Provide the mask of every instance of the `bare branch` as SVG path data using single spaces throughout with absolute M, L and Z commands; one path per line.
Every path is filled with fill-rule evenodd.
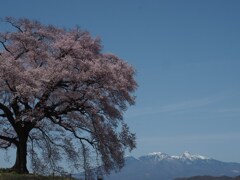
M 10 91 L 15 92 L 16 92 L 16 89 L 11 87 L 8 80 L 5 80 L 5 82 L 8 87 Z
M 1 41 L 0 42 L 6 51 L 10 53 L 12 55 L 14 54 L 6 47 L 5 42 Z
M 19 59 L 23 54 L 29 52 L 28 48 L 27 50 L 26 48 L 25 50 L 18 54 L 15 58 L 15 60 Z
M 23 31 L 20 26 L 21 25 L 16 25 L 18 24 L 16 20 L 14 18 L 10 17 L 6 17 L 5 20 L 5 22 L 9 23 L 11 25 L 21 32 L 23 33 Z
M 11 124 L 14 125 L 14 121 L 13 114 L 9 109 L 8 107 L 1 103 L 0 104 L 0 108 L 4 113 Z
M 12 143 L 17 144 L 18 142 L 16 139 L 18 138 L 12 138 L 1 135 L 0 134 L 0 139 L 1 139 L 10 143 Z
M 0 114 L 1 117 L 6 117 L 6 115 L 4 114 Z
M 94 142 L 93 141 L 86 138 L 81 137 L 77 135 L 77 132 L 72 128 L 74 127 L 70 126 L 69 127 L 65 124 L 62 122 L 61 118 L 58 118 L 61 120 L 57 121 L 53 118 L 51 117 L 48 118 L 55 124 L 57 124 L 66 130 L 70 132 L 74 135 L 74 137 L 80 140 L 83 140 L 87 142 L 91 145 L 93 146 Z

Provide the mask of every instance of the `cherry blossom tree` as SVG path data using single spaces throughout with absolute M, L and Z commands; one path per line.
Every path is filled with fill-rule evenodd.
M 0 149 L 16 148 L 16 158 L 15 163 L 11 169 L 19 173 L 28 173 L 27 160 L 31 161 L 32 169 L 38 172 L 48 171 L 60 171 L 60 163 L 63 159 L 69 161 L 77 168 L 82 165 L 85 169 L 91 167 L 91 161 L 100 166 L 107 174 L 113 169 L 118 169 L 124 166 L 124 151 L 135 149 L 135 134 L 131 133 L 128 126 L 123 120 L 123 114 L 129 106 L 134 104 L 135 98 L 134 93 L 137 87 L 136 81 L 134 79 L 135 71 L 133 67 L 113 54 L 102 53 L 100 39 L 91 37 L 88 32 L 76 28 L 68 30 L 42 24 L 36 21 L 8 17 L 3 21 L 11 26 L 11 30 L 0 33 Z

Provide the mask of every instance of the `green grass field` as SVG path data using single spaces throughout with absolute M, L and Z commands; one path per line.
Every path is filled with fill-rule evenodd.
M 0 173 L 0 180 L 75 180 L 75 179 L 71 177 L 67 177 L 53 176 L 46 176 L 34 175 L 28 174 L 30 175 L 23 175 L 12 173 Z
M 5 168 L 0 168 L 0 180 L 77 180 L 69 175 L 63 176 L 54 176 L 52 175 L 46 176 L 34 174 L 17 174 L 16 172 L 12 172 L 11 169 Z

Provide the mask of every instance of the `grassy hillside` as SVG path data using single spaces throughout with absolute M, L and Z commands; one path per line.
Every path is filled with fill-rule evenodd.
M 0 168 L 0 180 L 77 180 L 69 175 L 67 176 L 45 176 L 41 175 L 27 174 L 18 174 L 14 172 L 11 171 L 11 169 L 5 168 Z
M 11 173 L 1 173 L 0 176 L 0 180 L 75 180 L 74 178 L 70 177 L 59 177 L 47 176 L 31 175 L 22 175 Z
M 229 177 L 225 176 L 219 177 L 203 176 L 194 176 L 196 177 L 184 178 L 178 178 L 174 180 L 240 180 L 240 176 L 236 177 Z

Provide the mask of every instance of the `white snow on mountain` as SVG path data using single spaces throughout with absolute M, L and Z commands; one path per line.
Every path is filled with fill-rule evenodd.
M 201 160 L 205 160 L 209 159 L 209 158 L 196 154 L 191 154 L 191 153 L 187 151 L 183 153 L 180 157 L 181 159 L 196 160 L 200 159 Z
M 184 152 L 184 153 L 179 156 L 171 156 L 165 153 L 161 152 L 154 152 L 147 154 L 149 155 L 142 156 L 138 159 L 145 159 L 149 158 L 150 159 L 159 160 L 159 161 L 168 159 L 171 160 L 171 159 L 174 160 L 174 159 L 177 160 L 186 160 L 190 161 L 199 160 L 207 160 L 211 158 L 209 158 L 201 155 L 195 154 L 193 154 L 187 151 Z
M 148 180 L 146 179 L 153 180 L 172 180 L 176 178 L 182 177 L 201 176 L 205 175 L 216 176 L 227 176 L 234 177 L 239 175 L 240 171 L 240 163 L 228 163 L 205 157 L 201 155 L 191 153 L 187 151 L 178 156 L 171 156 L 165 153 L 159 152 L 155 152 L 142 156 L 138 158 L 135 158 L 131 156 L 126 157 L 125 165 L 121 171 L 112 173 L 103 179 L 110 180 Z
M 168 154 L 160 152 L 151 152 L 153 153 L 149 153 L 148 156 L 156 156 L 160 158 L 161 159 L 165 159 L 170 157 Z

